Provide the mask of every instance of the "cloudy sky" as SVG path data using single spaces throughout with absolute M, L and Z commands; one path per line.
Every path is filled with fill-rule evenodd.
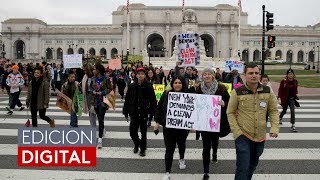
M 38 18 L 49 24 L 112 24 L 112 19 L 111 17 L 112 11 L 116 10 L 119 5 L 125 5 L 127 0 L 3 0 L 2 4 L 0 7 L 0 21 L 2 22 L 7 19 L 12 18 Z M 297 25 L 302 26 L 313 25 L 320 22 L 320 12 L 318 8 L 320 7 L 320 0 L 242 0 L 243 11 L 248 12 L 249 16 L 248 23 L 254 25 L 261 24 L 261 6 L 265 4 L 268 11 L 275 13 L 275 25 Z M 218 4 L 226 4 L 237 5 L 238 0 L 185 0 L 185 6 L 214 6 Z M 130 3 L 143 3 L 149 6 L 182 6 L 182 0 L 130 0 Z

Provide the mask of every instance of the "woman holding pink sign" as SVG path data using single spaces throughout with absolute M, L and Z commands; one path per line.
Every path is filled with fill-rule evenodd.
M 222 96 L 222 100 L 218 103 L 221 105 L 221 117 L 220 132 L 209 132 L 201 131 L 202 140 L 203 144 L 203 154 L 202 152 L 204 173 L 203 180 L 209 179 L 210 152 L 212 147 L 213 150 L 212 155 L 212 162 L 217 164 L 217 152 L 219 141 L 219 137 L 224 137 L 230 133 L 230 125 L 229 127 L 226 111 L 228 102 L 230 97 L 225 86 L 221 84 L 219 84 L 215 78 L 215 72 L 209 68 L 205 68 L 202 72 L 202 78 L 203 82 L 196 88 L 195 92 L 198 94 L 214 95 L 218 95 Z

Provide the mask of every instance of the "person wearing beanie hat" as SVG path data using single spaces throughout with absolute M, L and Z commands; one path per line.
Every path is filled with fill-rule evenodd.
M 13 110 L 17 104 L 18 107 L 20 107 L 20 111 L 21 111 L 25 108 L 22 105 L 21 101 L 19 99 L 21 89 L 20 89 L 24 84 L 25 82 L 23 77 L 19 71 L 19 66 L 17 65 L 13 65 L 12 68 L 12 73 L 8 75 L 7 80 L 6 78 L 6 83 L 10 88 L 10 93 L 12 97 L 12 101 L 10 105 L 10 108 L 7 114 L 10 115 L 13 113 Z
M 137 80 L 128 86 L 127 92 L 125 96 L 125 100 L 123 108 L 123 114 L 128 122 L 128 116 L 130 116 L 130 125 L 129 129 L 131 138 L 134 143 L 134 148 L 132 152 L 137 153 L 140 147 L 140 156 L 143 157 L 146 155 L 145 153 L 147 141 L 147 124 L 148 114 L 154 116 L 156 107 L 157 106 L 157 102 L 154 90 L 151 84 L 146 81 L 145 76 L 146 78 L 146 73 L 144 68 L 139 67 L 136 71 L 137 71 Z M 139 138 L 138 131 L 139 127 L 141 132 L 141 139 Z
M 278 91 L 278 99 L 280 99 L 281 103 L 280 103 L 283 109 L 281 113 L 280 114 L 280 122 L 278 123 L 282 124 L 282 119 L 285 114 L 286 114 L 288 106 L 290 107 L 290 115 L 291 113 L 290 121 L 292 125 L 291 124 L 291 128 L 293 132 L 297 132 L 297 130 L 295 126 L 295 105 L 299 106 L 296 100 L 299 98 L 297 97 L 298 91 L 298 82 L 295 78 L 295 75 L 293 70 L 292 69 L 288 69 L 286 75 L 287 73 L 286 78 L 281 81 L 280 84 Z
M 212 132 L 199 131 L 196 135 L 196 139 L 200 138 L 200 133 L 202 137 L 203 149 L 202 153 L 203 161 L 203 169 L 204 173 L 203 178 L 205 180 L 209 179 L 210 156 L 211 148 L 212 150 L 212 163 L 218 163 L 217 157 L 217 153 L 219 141 L 219 136 L 224 137 L 230 133 L 230 129 L 227 117 L 226 110 L 228 103 L 230 97 L 225 86 L 220 84 L 216 81 L 214 71 L 210 68 L 205 68 L 202 72 L 202 81 L 199 86 L 195 87 L 195 93 L 199 94 L 214 95 L 221 95 L 221 99 L 218 104 L 221 105 L 221 114 L 220 133 Z

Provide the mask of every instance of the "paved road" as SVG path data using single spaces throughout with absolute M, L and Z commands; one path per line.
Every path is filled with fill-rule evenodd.
M 164 161 L 164 147 L 163 136 L 161 132 L 156 137 L 153 133 L 151 127 L 148 131 L 148 143 L 147 156 L 143 158 L 137 155 L 132 153 L 133 144 L 130 139 L 128 131 L 128 124 L 124 119 L 121 113 L 123 102 L 118 99 L 116 112 L 109 111 L 106 116 L 106 132 L 103 142 L 104 148 L 97 151 L 97 166 L 94 168 L 42 168 L 34 169 L 24 168 L 22 169 L 17 167 L 17 128 L 23 126 L 26 120 L 26 111 L 15 111 L 12 116 L 7 116 L 5 108 L 9 97 L 1 95 L 0 101 L 0 179 L 92 179 L 161 179 L 165 170 Z M 265 150 L 258 167 L 254 179 L 283 179 L 319 179 L 320 173 L 320 100 L 308 99 L 300 100 L 301 108 L 297 109 L 297 121 L 296 126 L 299 133 L 291 133 L 288 115 L 285 116 L 280 135 L 277 139 L 267 141 Z M 172 179 L 201 179 L 203 170 L 202 167 L 202 141 L 195 141 L 195 133 L 190 133 L 187 142 L 186 158 L 187 168 L 184 170 L 179 170 L 178 165 L 178 153 L 175 153 L 175 158 L 172 169 Z M 235 171 L 235 153 L 234 142 L 230 135 L 225 138 L 221 139 L 218 152 L 218 163 L 210 166 L 211 179 L 233 179 L 233 175 Z M 63 126 L 68 126 L 69 122 L 69 116 L 54 106 L 55 102 L 55 98 L 53 96 L 50 100 L 50 106 L 47 115 L 55 119 L 58 127 Z M 80 118 L 79 123 L 80 126 L 89 126 L 89 121 L 86 115 Z M 39 119 L 39 127 L 48 127 L 48 124 L 44 121 Z M 26 97 L 22 97 L 23 104 Z

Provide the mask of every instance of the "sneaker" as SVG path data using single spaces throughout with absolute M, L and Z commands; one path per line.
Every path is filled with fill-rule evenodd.
M 136 153 L 134 154 L 138 153 L 139 147 L 137 146 L 135 146 L 133 150 L 133 153 Z
M 23 111 L 25 108 L 26 107 L 21 106 L 19 111 Z
M 170 173 L 168 172 L 163 176 L 162 180 L 170 180 Z
M 209 180 L 209 175 L 206 173 L 205 173 L 202 180 Z
M 180 159 L 179 162 L 179 169 L 181 169 L 181 170 L 186 168 L 185 160 L 184 159 Z
M 296 125 L 292 125 L 292 127 L 291 128 L 293 132 L 297 132 L 297 130 L 295 126 Z
M 11 111 L 8 111 L 7 115 L 12 115 L 13 113 L 13 111 L 9 110 Z
M 279 119 L 279 124 L 282 125 L 282 118 Z
M 146 150 L 141 150 L 139 154 L 141 157 L 145 157 L 146 156 L 145 151 Z
M 55 123 L 54 119 L 50 119 L 52 120 L 49 122 L 50 127 L 53 128 L 55 127 Z
M 99 138 L 98 141 L 97 145 L 98 149 L 101 149 L 102 147 L 102 138 Z

